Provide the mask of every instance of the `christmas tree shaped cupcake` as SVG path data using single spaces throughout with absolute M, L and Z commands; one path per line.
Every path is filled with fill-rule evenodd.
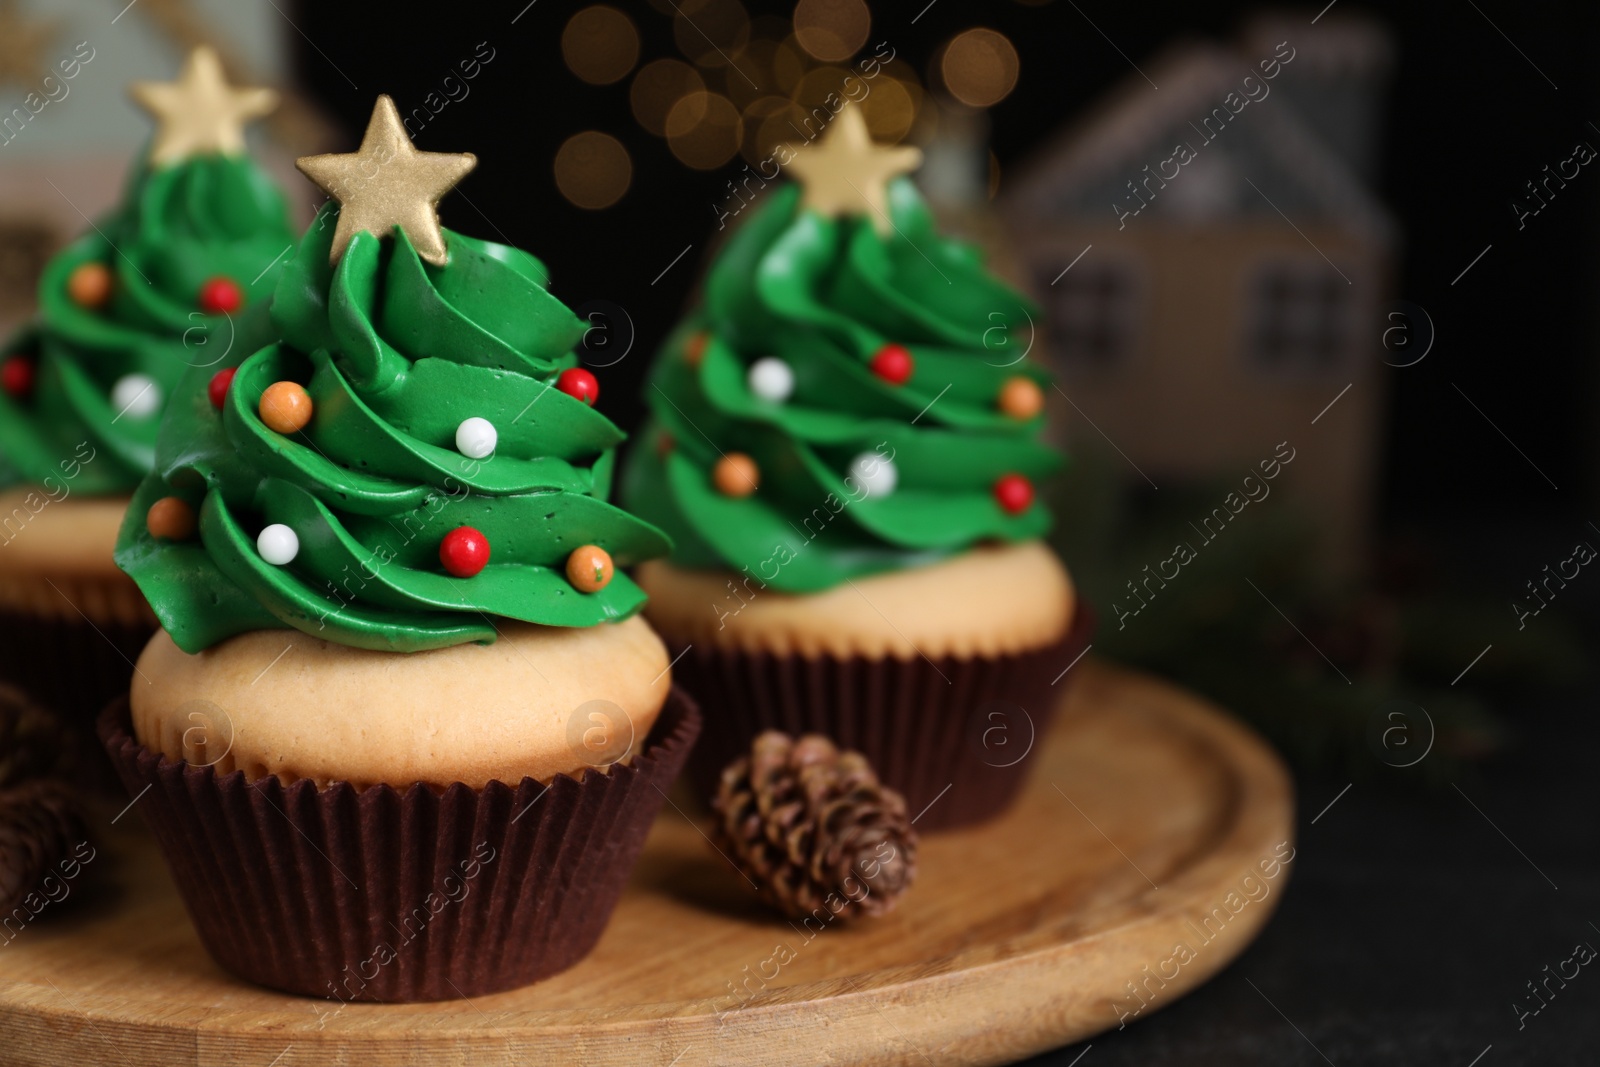
M 916 813 L 938 799 L 919 829 L 977 821 L 1005 807 L 1027 767 L 1022 756 L 1049 714 L 1077 608 L 1066 570 L 1041 541 L 1051 522 L 1035 488 L 1061 461 L 1041 440 L 1044 373 L 1023 359 L 1034 313 L 1026 299 L 985 271 L 973 249 L 941 236 L 907 173 L 918 164 L 916 149 L 874 146 L 858 109 L 847 106 L 817 145 L 779 152 L 800 181 L 775 190 L 733 236 L 710 269 L 703 302 L 668 342 L 647 391 L 653 421 L 627 475 L 624 502 L 674 538 L 673 557 L 641 568 L 650 618 L 672 645 L 687 649 L 678 677 L 702 704 L 710 728 L 695 758 L 704 787 L 714 788 L 712 772 L 766 728 L 830 735 L 842 746 L 862 751 Z
M 442 229 L 434 205 L 476 163 L 473 156 L 416 151 L 390 98 L 380 97 L 359 152 L 301 159 L 300 168 L 339 201 L 319 213 L 278 282 L 271 313 L 282 341 L 186 376 L 163 422 L 154 471 L 139 488 L 120 535 L 116 559 L 147 595 L 163 626 L 140 657 L 129 704 L 101 719 L 108 751 L 154 826 L 208 950 L 235 974 L 280 989 L 347 1000 L 430 1000 L 518 986 L 571 965 L 597 940 L 699 721 L 671 686 L 665 647 L 637 612 L 645 597 L 620 568 L 669 549 L 661 532 L 605 501 L 621 431 L 593 407 L 597 385 L 572 354 L 586 326 L 546 290 L 546 269 L 530 254 Z
M 0 351 L 0 671 L 59 709 L 93 715 L 128 681 L 130 660 L 155 626 L 137 588 L 112 563 L 113 542 L 130 494 L 153 465 L 159 419 L 185 370 L 256 348 L 270 338 L 267 299 L 293 237 L 282 192 L 245 153 L 242 125 L 272 109 L 273 91 L 228 86 L 213 52 L 199 48 L 174 84 L 135 84 L 132 94 L 159 122 L 146 156 L 132 171 L 122 204 L 51 261 L 40 282 L 38 318 Z

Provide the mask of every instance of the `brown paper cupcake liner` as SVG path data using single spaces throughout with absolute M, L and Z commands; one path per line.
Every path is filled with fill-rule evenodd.
M 101 710 L 117 695 L 128 690 L 138 656 L 157 628 L 154 620 L 130 622 L 117 620 L 91 622 L 80 615 L 55 617 L 0 609 L 0 677 L 29 693 L 39 703 L 59 713 L 89 734 Z
M 555 778 L 548 787 L 529 777 L 516 786 L 496 781 L 477 791 L 457 782 L 441 794 L 424 786 L 355 788 L 344 782 L 320 790 L 306 779 L 285 788 L 274 776 L 251 783 L 238 770 L 226 776 L 154 753 L 133 738 L 126 698 L 108 706 L 100 720 L 100 738 L 153 830 L 205 947 L 220 965 L 247 981 L 293 993 L 346 1000 L 412 1002 L 488 994 L 532 983 L 574 965 L 595 946 L 622 892 L 653 821 L 700 730 L 700 717 L 693 701 L 675 686 L 643 750 L 630 764 Z
M 0 679 L 11 682 L 68 725 L 80 743 L 76 748 L 80 765 L 75 776 L 87 787 L 111 794 L 118 790 L 118 776 L 100 747 L 93 742 L 97 716 L 110 700 L 127 693 L 137 659 L 157 627 L 155 621 L 89 621 L 83 617 L 55 617 L 0 609 Z
M 708 726 L 689 763 L 695 791 L 705 800 L 715 794 L 722 768 L 744 753 L 760 732 L 774 728 L 793 735 L 821 732 L 842 747 L 861 751 L 876 769 L 880 779 L 904 795 L 920 833 L 969 826 L 998 816 L 1016 799 L 1034 762 L 1027 757 L 1051 724 L 1072 675 L 1062 673 L 1088 646 L 1095 623 L 1093 612 L 1080 602 L 1064 638 L 1039 650 L 995 657 L 925 659 L 812 657 L 691 646 L 674 667 L 674 679 L 696 697 Z

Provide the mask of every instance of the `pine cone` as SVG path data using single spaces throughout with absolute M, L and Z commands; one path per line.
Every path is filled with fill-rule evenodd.
M 10 787 L 30 778 L 46 776 L 69 777 L 76 765 L 76 742 L 58 717 L 41 707 L 16 688 L 0 682 L 0 788 Z
M 22 905 L 28 895 L 39 890 L 47 875 L 86 838 L 86 831 L 67 786 L 61 782 L 45 779 L 25 783 L 0 791 L 0 916 L 7 916 Z
M 841 752 L 825 736 L 808 735 L 797 740 L 770 730 L 755 739 L 749 756 L 738 758 L 724 770 L 713 806 L 717 844 L 754 884 L 763 900 L 788 916 L 844 919 L 890 912 L 915 877 L 917 839 L 901 795 L 881 784 L 865 757 L 854 751 Z

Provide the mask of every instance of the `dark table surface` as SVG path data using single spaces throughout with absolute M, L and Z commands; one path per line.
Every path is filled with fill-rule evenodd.
M 1600 957 L 1583 966 L 1579 945 L 1600 949 L 1600 811 L 1595 784 L 1600 777 L 1600 688 L 1590 683 L 1584 690 L 1496 700 L 1517 731 L 1512 747 L 1440 788 L 1397 789 L 1392 783 L 1362 779 L 1341 796 L 1349 777 L 1298 776 L 1298 851 L 1290 888 L 1264 932 L 1234 963 L 1190 995 L 1116 1031 L 1026 1061 L 1036 1067 L 1184 1064 L 1193 1067 L 1242 1064 L 1490 1067 L 1600 1064 Z

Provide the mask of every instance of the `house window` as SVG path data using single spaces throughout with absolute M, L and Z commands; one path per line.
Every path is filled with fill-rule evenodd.
M 1062 273 L 1040 275 L 1039 290 L 1045 293 L 1051 318 L 1050 330 L 1064 366 L 1069 370 L 1109 368 L 1126 360 L 1133 348 L 1139 280 L 1135 268 L 1129 263 L 1083 261 Z
M 1255 365 L 1271 370 L 1314 372 L 1329 371 L 1342 363 L 1351 348 L 1353 299 L 1352 287 L 1334 268 L 1323 262 L 1275 261 L 1261 266 L 1254 280 L 1249 302 L 1249 349 Z

